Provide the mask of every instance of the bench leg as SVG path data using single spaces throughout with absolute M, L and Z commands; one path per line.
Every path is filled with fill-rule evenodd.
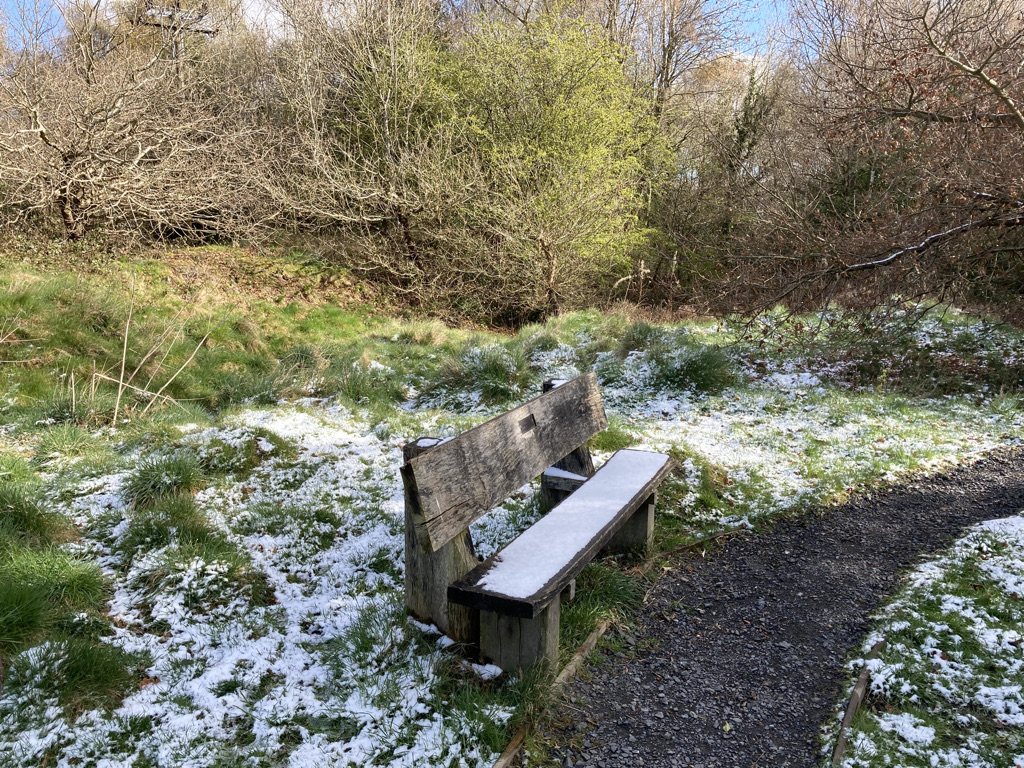
M 519 672 L 539 663 L 545 664 L 552 672 L 557 668 L 560 608 L 560 601 L 557 597 L 534 619 L 523 619 L 486 611 L 480 611 L 481 651 L 484 659 L 509 672 Z
M 434 553 L 424 553 L 419 548 L 411 518 L 407 510 L 406 517 L 405 571 L 405 604 L 409 613 L 418 619 L 434 623 L 440 631 L 457 642 L 475 644 L 479 638 L 478 612 L 470 608 L 447 602 L 447 585 L 465 576 L 478 562 L 474 554 L 468 530 L 447 543 Z
M 656 492 L 646 499 L 637 510 L 623 525 L 606 547 L 606 551 L 613 552 L 620 552 L 637 548 L 648 548 L 652 544 L 654 528 L 654 514 L 657 494 Z
M 553 488 L 548 486 L 542 476 L 541 482 L 540 495 L 540 508 L 543 513 L 548 512 L 570 495 L 569 491 Z

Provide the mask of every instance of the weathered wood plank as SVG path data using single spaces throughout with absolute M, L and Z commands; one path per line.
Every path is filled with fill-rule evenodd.
M 536 523 L 505 548 L 475 568 L 464 578 L 448 587 L 448 601 L 476 608 L 524 618 L 533 618 L 558 595 L 594 556 L 606 546 L 626 521 L 643 506 L 645 515 L 655 490 L 676 463 L 670 457 L 660 454 L 628 450 L 618 452 L 578 491 Z M 611 484 L 606 477 L 614 477 L 615 498 L 626 500 L 598 519 L 595 513 L 587 540 L 567 553 L 564 544 L 564 533 L 580 526 L 596 500 L 610 496 Z M 529 594 L 513 594 L 487 586 L 488 577 L 499 565 L 518 582 L 540 585 Z M 631 463 L 637 458 L 649 469 L 626 483 L 619 470 L 624 463 L 615 459 L 621 454 L 637 454 L 641 456 L 626 457 Z M 517 554 L 525 551 L 533 572 L 518 579 Z M 646 531 L 646 516 L 643 520 Z
M 569 476 L 569 473 L 551 472 L 550 468 L 541 475 L 542 482 L 542 486 L 568 494 L 575 491 L 585 483 L 588 478 L 578 475 Z M 558 501 L 563 500 L 559 497 Z
M 588 446 L 585 442 L 553 464 L 554 468 L 566 471 L 587 478 L 591 477 L 594 473 L 594 467 L 592 457 Z M 541 496 L 540 500 L 542 510 L 549 510 L 562 501 L 579 486 L 574 487 L 557 479 L 542 474 L 541 479 Z M 543 382 L 543 391 L 547 393 L 556 388 L 556 380 L 551 379 Z
M 560 613 L 560 600 L 555 599 L 534 618 L 519 618 L 485 611 L 481 613 L 481 653 L 485 661 L 489 661 L 507 671 L 519 672 L 539 663 L 547 665 L 553 672 L 557 666 Z
M 412 509 L 415 499 L 411 499 L 407 487 L 405 514 L 405 604 L 409 614 L 420 620 L 433 623 L 446 635 L 456 641 L 476 645 L 479 641 L 479 612 L 465 606 L 449 603 L 447 597 L 447 586 L 465 575 L 478 565 L 469 531 L 465 530 L 431 554 L 421 551 L 416 537 Z M 406 462 L 434 448 L 439 441 L 422 438 L 404 446 L 404 455 Z
M 623 524 L 605 547 L 605 552 L 617 553 L 639 548 L 647 548 L 652 544 L 655 521 L 655 510 L 657 493 L 655 492 L 646 500 L 637 509 Z
M 413 521 L 419 543 L 424 551 L 434 551 L 460 533 L 479 517 L 520 487 L 608 426 L 595 375 L 589 373 L 482 424 L 408 462 L 401 470 L 406 487 L 414 497 Z

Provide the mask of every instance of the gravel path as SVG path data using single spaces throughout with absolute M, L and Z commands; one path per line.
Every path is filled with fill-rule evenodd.
M 944 549 L 971 523 L 1011 515 L 1024 508 L 1024 452 L 988 458 L 974 465 L 880 494 L 861 498 L 817 516 L 782 522 L 770 533 L 731 538 L 704 556 L 691 552 L 658 582 L 645 608 L 639 634 L 653 643 L 639 642 L 634 660 L 606 651 L 588 681 L 569 686 L 563 722 L 544 733 L 553 758 L 564 765 L 604 768 L 692 766 L 698 768 L 799 767 L 821 765 L 819 734 L 843 694 L 844 662 L 866 637 L 869 616 L 895 588 L 900 573 L 927 555 Z

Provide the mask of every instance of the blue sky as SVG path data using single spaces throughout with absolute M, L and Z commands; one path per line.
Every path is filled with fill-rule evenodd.
M 784 18 L 788 8 L 788 0 L 739 0 L 737 10 L 741 19 L 740 32 L 751 41 L 743 48 L 753 48 L 764 39 L 767 32 L 770 28 L 779 24 Z M 19 2 L 30 7 L 37 1 L 41 7 L 49 6 L 56 19 L 56 5 L 50 0 L 0 0 L 0 8 L 5 16 L 17 18 Z

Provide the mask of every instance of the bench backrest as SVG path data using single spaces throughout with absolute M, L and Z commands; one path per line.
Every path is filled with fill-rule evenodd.
M 436 551 L 513 492 L 607 427 L 607 421 L 594 373 L 579 377 L 427 451 L 410 461 L 401 469 L 419 546 L 426 552 Z

